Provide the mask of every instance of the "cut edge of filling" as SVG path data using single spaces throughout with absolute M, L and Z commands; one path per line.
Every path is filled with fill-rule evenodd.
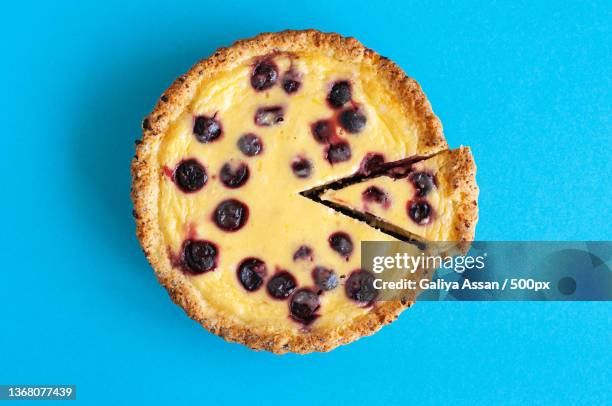
M 441 150 L 429 155 L 418 155 L 391 162 L 386 162 L 378 163 L 372 168 L 365 171 L 361 169 L 351 175 L 338 179 L 336 179 L 300 192 L 299 194 L 312 200 L 315 200 L 328 190 L 339 190 L 355 184 L 361 183 L 367 180 L 383 176 L 406 176 L 412 171 L 411 167 L 415 163 L 429 159 L 444 153 L 448 153 L 449 149 Z M 403 170 L 406 175 L 400 175 Z

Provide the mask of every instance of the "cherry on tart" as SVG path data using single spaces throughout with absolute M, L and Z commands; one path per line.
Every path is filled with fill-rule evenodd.
M 232 165 L 231 163 L 227 162 L 222 166 L 219 176 L 220 181 L 228 188 L 238 188 L 242 186 L 246 183 L 249 178 L 250 173 L 248 165 L 244 163 L 240 163 Z
M 351 237 L 347 233 L 343 232 L 335 232 L 328 238 L 329 244 L 331 249 L 343 257 L 348 258 L 352 253 L 354 248 L 353 243 Z
M 447 147 L 440 124 L 419 86 L 396 65 L 364 47 L 355 39 L 309 30 L 266 34 L 220 49 L 177 79 L 144 122 L 144 135 L 132 165 L 132 193 L 138 238 L 161 283 L 193 319 L 227 340 L 276 353 L 326 351 L 373 333 L 392 320 L 412 303 L 381 299 L 371 285 L 373 274 L 361 270 L 361 241 L 397 241 L 394 237 L 351 216 L 351 210 L 362 212 L 364 203 L 381 215 L 387 201 L 391 204 L 384 213 L 397 213 L 399 226 L 426 239 L 472 239 L 477 212 L 473 162 L 468 150 L 445 160 Z M 341 182 L 339 195 L 355 187 L 356 193 L 343 202 L 350 210 L 334 210 L 306 191 L 324 192 L 326 184 Z M 399 175 L 374 177 L 389 163 L 410 159 L 409 170 Z M 429 212 L 421 205 L 411 210 L 408 202 L 427 203 Z M 415 157 L 432 158 L 414 162 Z
M 284 118 L 284 111 L 283 107 L 279 106 L 270 106 L 266 107 L 261 107 L 257 109 L 255 113 L 254 120 L 255 124 L 259 126 L 266 127 L 274 126 L 283 122 Z
M 291 168 L 294 175 L 298 178 L 306 178 L 310 177 L 312 170 L 312 162 L 308 159 L 304 157 L 296 157 L 291 164 Z
M 297 286 L 297 282 L 291 273 L 287 271 L 280 271 L 273 275 L 270 279 L 267 284 L 267 290 L 270 295 L 275 299 L 280 299 L 278 300 L 286 299 L 294 291 Z
M 242 228 L 249 218 L 249 208 L 243 203 L 235 199 L 227 199 L 218 204 L 214 211 L 213 219 L 217 226 L 222 230 L 228 232 L 233 232 Z
M 263 142 L 260 137 L 252 133 L 247 133 L 240 137 L 237 142 L 237 147 L 245 156 L 249 157 L 253 157 L 262 153 L 263 149 Z
M 238 267 L 237 274 L 239 280 L 242 285 L 247 291 L 252 292 L 257 290 L 262 286 L 267 273 L 267 268 L 264 262 L 257 258 L 248 258 L 243 260 Z
M 277 80 L 278 75 L 278 71 L 276 65 L 272 61 L 268 60 L 263 60 L 256 63 L 253 69 L 251 77 L 251 86 L 257 91 L 261 91 L 266 90 L 274 86 Z
M 384 208 L 388 208 L 390 205 L 390 200 L 388 195 L 386 191 L 381 188 L 377 186 L 368 186 L 362 193 L 362 197 L 364 202 L 368 202 L 380 204 Z
M 291 94 L 295 93 L 299 90 L 301 85 L 300 76 L 296 71 L 290 70 L 284 74 L 282 82 L 282 88 L 287 94 Z
M 298 261 L 305 260 L 312 261 L 314 257 L 313 251 L 311 247 L 304 245 L 302 245 L 297 249 L 293 255 L 293 259 L 294 261 Z
M 334 135 L 334 128 L 333 123 L 329 120 L 319 120 L 314 123 L 311 126 L 312 135 L 317 142 L 322 144 L 326 144 L 330 142 Z
M 346 295 L 351 299 L 362 304 L 370 304 L 375 300 L 378 295 L 378 291 L 374 287 L 374 282 L 375 278 L 373 274 L 365 270 L 357 270 L 352 272 L 346 282 L 345 287 Z
M 359 133 L 365 128 L 367 121 L 366 116 L 360 111 L 356 109 L 352 108 L 343 111 L 339 116 L 339 120 L 341 127 L 345 129 L 348 133 L 355 134 Z
M 408 202 L 407 207 L 407 211 L 410 218 L 413 222 L 419 225 L 425 225 L 430 223 L 432 214 L 432 209 L 428 202 L 422 199 L 416 199 Z
M 429 192 L 435 188 L 435 179 L 434 175 L 428 172 L 420 171 L 410 173 L 409 178 L 415 188 L 418 195 L 422 197 L 426 196 Z
M 340 108 L 350 101 L 352 97 L 351 84 L 347 81 L 338 81 L 332 85 L 331 89 L 328 95 L 327 100 L 329 104 L 332 108 L 336 109 Z
M 319 316 L 314 313 L 320 308 L 320 303 L 318 295 L 310 289 L 300 289 L 293 294 L 290 303 L 290 315 L 295 320 L 306 325 L 311 323 Z
M 330 269 L 320 266 L 318 266 L 313 269 L 312 274 L 315 285 L 324 291 L 328 291 L 333 289 L 337 287 L 339 283 L 338 277 L 334 271 Z
M 222 134 L 222 128 L 220 123 L 214 116 L 212 117 L 202 115 L 194 118 L 193 133 L 197 140 L 202 143 L 210 143 L 217 140 Z
M 198 191 L 205 185 L 208 180 L 208 176 L 204 167 L 195 159 L 189 159 L 181 162 L 176 168 L 173 174 L 174 181 L 181 190 L 186 193 L 190 193 Z
M 369 176 L 376 171 L 382 169 L 385 162 L 385 158 L 382 154 L 378 153 L 367 153 L 361 162 L 358 173 L 364 176 Z
M 198 274 L 208 272 L 213 270 L 216 268 L 218 253 L 218 249 L 216 245 L 209 241 L 186 240 L 183 245 L 183 266 L 186 271 L 193 274 Z
M 326 159 L 330 164 L 334 164 L 350 160 L 352 155 L 350 145 L 348 142 L 343 141 L 329 145 L 326 152 Z

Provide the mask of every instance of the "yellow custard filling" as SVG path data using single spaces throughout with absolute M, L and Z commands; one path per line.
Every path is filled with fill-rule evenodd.
M 336 60 L 323 54 L 303 52 L 290 54 L 280 53 L 265 57 L 277 68 L 278 78 L 276 85 L 261 91 L 255 91 L 250 81 L 257 60 L 240 61 L 201 84 L 189 106 L 171 125 L 161 141 L 157 154 L 160 171 L 158 204 L 160 229 L 174 265 L 180 268 L 181 251 L 187 239 L 205 240 L 214 244 L 218 250 L 215 269 L 187 276 L 199 291 L 203 302 L 221 316 L 259 331 L 302 333 L 305 325 L 290 318 L 289 299 L 279 300 L 269 294 L 267 284 L 276 271 L 289 271 L 297 283 L 296 289 L 307 288 L 317 290 L 312 275 L 313 267 L 320 266 L 333 270 L 339 279 L 340 285 L 319 295 L 320 304 L 314 320 L 307 324 L 308 331 L 338 327 L 373 308 L 347 298 L 343 283 L 352 271 L 360 268 L 360 241 L 391 241 L 388 235 L 300 195 L 304 191 L 353 174 L 358 171 L 366 154 L 377 153 L 389 161 L 432 152 L 435 147 L 419 147 L 419 127 L 370 65 Z M 364 128 L 354 135 L 335 124 L 336 135 L 350 145 L 350 159 L 332 164 L 326 156 L 326 146 L 313 137 L 312 123 L 328 119 L 336 123 L 340 109 L 332 109 L 326 99 L 331 85 L 338 81 L 349 81 L 353 99 L 342 109 L 357 108 L 367 119 Z M 214 219 L 215 208 L 226 199 L 236 199 L 248 207 L 248 220 L 237 230 L 229 232 L 220 228 Z M 207 177 L 205 185 L 195 192 L 186 193 L 177 186 L 174 174 L 178 165 L 186 159 L 195 159 L 204 167 Z M 250 256 L 264 261 L 267 271 L 262 287 L 250 292 L 243 287 L 237 275 L 238 264 Z M 202 143 L 194 135 L 194 120 L 199 116 L 214 117 L 222 128 L 222 135 L 213 141 Z M 227 163 L 233 168 L 245 163 L 250 171 L 248 179 L 241 187 L 229 188 L 221 182 L 220 173 Z M 247 157 L 237 146 L 239 138 L 247 133 L 255 134 L 263 144 L 262 153 Z M 256 125 L 254 117 L 257 109 L 280 106 L 283 119 L 269 126 Z M 347 233 L 355 248 L 347 258 L 330 247 L 329 236 L 337 232 Z M 300 85 L 296 92 L 288 94 L 281 85 L 283 75 L 289 71 L 297 73 Z M 291 163 L 304 158 L 310 163 L 309 177 L 297 177 Z M 294 260 L 294 254 L 302 245 L 312 249 L 312 258 Z

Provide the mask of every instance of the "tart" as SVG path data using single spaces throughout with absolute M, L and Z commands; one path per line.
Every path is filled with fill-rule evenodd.
M 360 268 L 360 241 L 395 241 L 390 234 L 308 197 L 308 191 L 325 191 L 325 186 L 340 180 L 375 172 L 383 164 L 412 158 L 433 156 L 448 149 L 440 125 L 419 85 L 391 61 L 362 46 L 356 39 L 309 30 L 263 34 L 221 49 L 177 79 L 161 97 L 152 113 L 143 122 L 143 135 L 132 163 L 132 190 L 139 241 L 160 282 L 166 287 L 173 301 L 185 309 L 188 315 L 212 332 L 232 342 L 275 353 L 325 351 L 373 333 L 396 318 L 412 301 L 375 301 L 375 294 L 365 288 L 372 275 Z M 455 235 L 461 239 L 472 238 L 477 206 L 469 206 L 470 227 Z M 440 228 L 455 226 L 441 221 Z

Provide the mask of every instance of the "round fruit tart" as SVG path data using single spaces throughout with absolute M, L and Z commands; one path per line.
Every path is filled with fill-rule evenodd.
M 373 333 L 399 316 L 413 302 L 396 300 L 376 301 L 377 293 L 368 287 L 374 275 L 361 268 L 361 241 L 397 241 L 391 232 L 358 216 L 363 210 L 385 221 L 385 207 L 389 207 L 390 221 L 418 239 L 472 240 L 477 219 L 477 192 L 474 163 L 468 149 L 449 154 L 440 123 L 418 84 L 393 63 L 351 38 L 309 30 L 263 34 L 221 49 L 178 78 L 161 97 L 152 113 L 143 122 L 143 136 L 132 164 L 132 191 L 138 238 L 158 278 L 178 305 L 208 330 L 228 340 L 275 353 L 325 351 Z M 344 181 L 350 188 L 361 182 L 371 182 L 354 195 L 349 192 L 345 210 L 338 210 L 325 200 L 342 201 L 343 196 L 324 195 L 331 184 L 340 189 Z M 395 188 L 379 173 L 393 168 L 398 161 L 406 176 L 393 177 Z M 378 195 L 376 188 L 387 190 L 388 200 Z

